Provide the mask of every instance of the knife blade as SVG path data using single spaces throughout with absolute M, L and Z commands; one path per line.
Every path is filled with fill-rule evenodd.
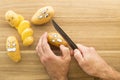
M 71 39 L 61 28 L 52 18 L 52 23 L 54 27 L 60 34 L 67 42 L 72 49 L 75 50 L 73 49 L 78 49 L 78 47 L 76 45 Z

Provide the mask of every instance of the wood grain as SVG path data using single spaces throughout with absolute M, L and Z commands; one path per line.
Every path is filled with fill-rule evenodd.
M 106 60 L 108 64 L 115 68 L 116 70 L 120 71 L 120 1 L 118 0 L 1 0 L 0 3 L 0 80 L 49 80 L 49 76 L 40 62 L 36 54 L 35 53 L 35 48 L 40 36 L 45 32 L 50 32 L 55 31 L 55 30 L 50 22 L 44 25 L 40 26 L 31 25 L 34 31 L 34 35 L 35 41 L 33 45 L 29 47 L 25 47 L 22 45 L 22 41 L 17 31 L 8 24 L 5 20 L 4 16 L 6 11 L 11 10 L 13 10 L 18 13 L 23 15 L 24 16 L 26 20 L 30 20 L 33 15 L 39 8 L 50 5 L 51 7 L 52 5 L 55 10 L 55 14 L 54 18 L 56 21 L 73 40 L 75 43 L 79 43 L 83 44 L 87 46 L 91 46 L 95 47 L 99 54 Z M 7 37 L 13 35 L 17 37 L 20 44 L 21 51 L 22 57 L 22 61 L 19 63 L 14 63 L 10 60 L 6 54 L 5 43 Z M 81 70 L 77 64 L 77 63 L 73 58 L 71 63 L 69 75 L 69 80 L 99 80 L 95 78 L 90 76 L 89 76 Z

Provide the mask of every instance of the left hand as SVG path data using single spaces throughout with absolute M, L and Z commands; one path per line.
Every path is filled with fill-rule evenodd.
M 68 80 L 67 77 L 68 72 L 69 68 L 69 66 L 71 59 L 70 52 L 69 48 L 66 47 L 62 45 L 61 44 L 60 49 L 62 52 L 62 56 L 56 56 L 50 48 L 50 47 L 47 41 L 47 33 L 46 33 L 42 35 L 36 48 L 36 50 L 42 64 L 43 64 L 52 80 Z

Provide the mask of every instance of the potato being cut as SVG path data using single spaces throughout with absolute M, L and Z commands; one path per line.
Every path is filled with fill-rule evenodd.
M 57 46 L 55 47 L 59 47 L 61 45 L 68 46 L 67 42 L 63 39 L 61 35 L 57 33 L 51 32 L 52 33 L 48 33 L 48 38 L 47 38 L 49 43 L 52 45 Z

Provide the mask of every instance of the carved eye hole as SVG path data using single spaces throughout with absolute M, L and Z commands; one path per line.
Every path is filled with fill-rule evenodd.
M 50 15 L 47 13 L 48 9 L 48 8 L 45 9 L 41 11 L 40 9 L 40 15 L 38 17 L 39 19 L 46 18 Z
M 14 48 L 16 45 L 15 43 L 12 44 Z
M 8 19 L 9 22 L 12 20 Z
M 7 50 L 7 51 L 11 52 L 12 50 L 12 52 L 16 51 L 16 45 L 15 41 L 8 41 Z
M 44 17 L 41 15 L 37 17 L 40 19 Z
M 55 42 L 54 38 L 52 41 L 53 42 Z
M 48 14 L 46 14 L 45 17 L 46 18 L 50 15 Z
M 62 39 L 58 38 L 57 40 L 58 42 L 62 42 Z
M 46 14 L 46 13 L 48 10 L 48 8 L 47 8 L 43 10 L 42 13 L 42 14 Z
M 57 37 L 58 35 L 57 34 L 53 34 L 53 37 Z
M 16 46 L 15 41 L 12 41 L 12 46 L 15 47 Z
M 47 12 L 44 10 L 43 9 L 42 14 L 45 14 Z
M 9 22 L 15 18 L 13 16 L 8 19 Z

